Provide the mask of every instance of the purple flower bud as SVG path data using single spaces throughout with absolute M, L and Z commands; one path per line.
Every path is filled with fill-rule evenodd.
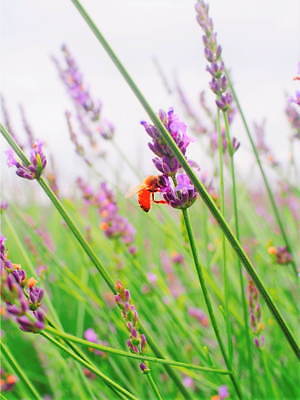
M 229 109 L 232 102 L 232 97 L 231 93 L 227 93 L 225 94 L 220 96 L 220 98 L 216 100 L 216 103 L 219 108 L 223 111 L 227 111 Z
M 185 174 L 178 174 L 177 177 L 177 185 L 174 189 L 170 186 L 166 187 L 163 191 L 163 195 L 165 200 L 174 208 L 184 209 L 189 207 L 193 204 L 197 197 L 197 193 L 194 187 L 191 183 L 188 176 Z
M 44 312 L 40 309 L 37 310 L 33 312 L 33 313 L 35 317 L 36 317 L 38 321 L 43 323 L 45 320 L 45 316 Z
M 33 287 L 29 289 L 30 307 L 33 311 L 34 310 L 40 306 L 40 303 L 43 297 L 44 293 L 43 289 L 37 287 Z
M 26 275 L 25 271 L 20 269 L 21 270 L 14 270 L 12 273 L 15 278 L 15 279 L 17 282 L 17 283 L 21 284 L 25 281 L 26 277 Z
M 21 306 L 18 306 L 14 304 L 10 304 L 6 306 L 6 311 L 11 314 L 18 316 L 20 316 L 24 315 L 27 310 L 28 310 L 27 306 L 25 302 L 23 302 L 19 305 Z
M 145 362 L 141 362 L 139 366 L 142 372 L 145 373 L 149 372 L 150 370 L 146 363 Z

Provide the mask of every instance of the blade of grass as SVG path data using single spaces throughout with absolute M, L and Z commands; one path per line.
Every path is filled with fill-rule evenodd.
M 199 260 L 193 233 L 189 218 L 188 212 L 187 208 L 182 210 L 185 225 L 188 236 L 189 241 L 191 250 L 193 257 L 195 266 L 200 284 L 205 301 L 207 309 L 209 314 L 216 338 L 218 343 L 225 363 L 228 370 L 232 370 L 230 360 L 227 355 L 225 349 L 217 323 L 214 312 L 213 308 L 207 289 L 205 280 L 202 272 L 203 268 Z M 242 396 L 241 391 L 235 375 L 232 372 L 230 376 L 233 385 L 238 396 L 241 400 Z
M 173 366 L 201 371 L 203 372 L 230 375 L 231 371 L 219 369 L 204 367 L 192 364 L 171 360 L 163 358 L 158 358 L 145 355 L 141 354 L 132 353 L 117 349 L 102 345 L 97 343 L 93 343 L 88 341 L 66 333 L 57 330 L 50 327 L 48 327 L 44 330 L 56 336 L 64 338 L 84 346 L 97 349 L 102 351 L 119 356 L 159 363 L 162 364 L 168 364 Z
M 162 398 L 158 388 L 153 378 L 151 373 L 150 372 L 146 374 L 147 377 L 152 388 L 154 393 L 155 393 L 157 400 L 163 400 L 163 398 Z

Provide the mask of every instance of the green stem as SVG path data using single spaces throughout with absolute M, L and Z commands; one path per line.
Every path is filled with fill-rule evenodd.
M 14 370 L 19 378 L 23 381 L 28 390 L 32 395 L 34 399 L 41 400 L 40 396 L 34 387 L 29 380 L 25 373 L 16 360 L 12 354 L 9 349 L 4 343 L 1 339 L 0 344 L 0 346 L 3 353 Z
M 182 211 L 190 245 L 191 250 L 194 261 L 195 266 L 200 284 L 206 305 L 214 331 L 216 337 L 227 369 L 231 371 L 231 365 L 226 353 L 221 337 L 220 333 L 214 313 L 212 303 L 211 303 L 202 270 L 203 270 L 203 266 L 201 265 L 199 260 L 193 233 L 189 218 L 188 211 L 187 209 L 183 209 Z M 237 394 L 240 399 L 242 398 L 241 392 L 237 381 L 232 371 L 230 375 L 231 380 Z
M 146 374 L 150 384 L 156 396 L 157 400 L 163 400 L 163 399 L 157 386 L 152 376 L 151 372 L 149 372 Z
M 228 240 L 240 259 L 243 265 L 255 283 L 257 288 L 261 294 L 284 334 L 296 356 L 300 358 L 300 350 L 296 341 L 293 335 L 257 273 L 252 264 L 239 242 L 215 204 L 202 182 L 200 181 L 170 134 L 158 117 L 131 77 L 106 40 L 86 11 L 78 0 L 71 0 L 74 5 L 77 9 L 107 53 L 119 71 L 126 81 L 154 124 L 160 132 L 164 141 L 168 145 L 196 188 L 203 200 L 220 226 Z M 3 128 L 0 129 L 3 133 Z
M 228 275 L 227 266 L 226 248 L 226 244 L 224 232 L 221 232 L 222 236 L 222 251 L 223 261 L 222 259 L 223 267 L 224 291 L 224 304 L 225 320 L 227 336 L 227 341 L 228 349 L 230 364 L 232 364 L 232 356 L 233 352 L 232 339 L 232 333 L 230 316 L 229 309 L 229 303 L 230 295 Z M 224 217 L 225 215 L 225 195 L 224 178 L 223 141 L 220 120 L 220 111 L 218 108 L 217 113 L 217 118 L 216 122 L 218 137 L 218 144 L 219 166 L 220 189 L 221 205 L 221 211 Z
M 267 396 L 271 395 L 272 397 L 271 398 L 275 400 L 280 400 L 279 394 L 278 394 L 276 386 L 276 380 L 274 380 L 266 359 L 266 354 L 264 350 L 259 348 L 260 349 L 258 349 L 260 353 L 263 366 L 265 373 L 266 378 L 267 394 L 268 392 Z
M 268 194 L 272 209 L 274 214 L 282 236 L 286 246 L 288 248 L 289 252 L 293 253 L 292 249 L 281 218 L 279 210 L 276 203 L 275 198 L 270 185 L 268 179 L 261 162 L 260 157 L 253 139 L 247 122 L 240 103 L 229 74 L 227 70 L 226 73 L 228 80 L 229 86 L 241 117 L 247 135 L 250 142 L 251 146 L 253 152 L 261 174 L 263 179 L 264 184 Z M 298 276 L 297 271 L 296 264 L 293 257 L 291 264 L 295 274 L 297 278 Z
M 249 329 L 249 313 L 248 315 L 246 296 L 245 289 L 244 280 L 242 272 L 242 266 L 238 258 L 237 263 L 239 274 L 240 289 L 242 302 L 244 323 L 244 328 L 247 348 L 248 356 L 248 363 L 250 375 L 250 389 L 253 398 L 254 376 L 252 354 L 251 339 Z M 223 112 L 223 116 L 225 125 L 225 130 L 228 149 L 230 160 L 230 168 L 232 184 L 232 189 L 233 205 L 234 215 L 235 233 L 238 240 L 240 240 L 239 218 L 238 213 L 238 204 L 236 184 L 235 166 L 234 159 L 234 149 L 232 148 L 232 144 L 229 124 L 227 112 Z
M 137 398 L 132 394 L 115 382 L 108 377 L 100 371 L 92 366 L 92 365 L 74 353 L 65 346 L 49 335 L 43 331 L 41 331 L 40 334 L 55 345 L 81 364 L 90 370 L 98 376 L 103 379 L 108 386 L 120 392 L 126 396 L 127 397 L 133 400 L 137 400 Z
M 182 362 L 171 360 L 163 358 L 157 358 L 145 355 L 140 354 L 132 353 L 91 342 L 52 328 L 48 327 L 44 329 L 50 333 L 54 335 L 68 340 L 72 342 L 77 343 L 86 347 L 93 348 L 118 356 L 130 358 L 163 364 L 168 364 L 180 368 L 184 368 L 198 370 L 204 372 L 222 374 L 224 375 L 232 373 L 230 371 L 205 367 L 200 366 Z

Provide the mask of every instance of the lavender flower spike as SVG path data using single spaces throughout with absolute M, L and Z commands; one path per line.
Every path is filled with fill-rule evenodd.
M 131 303 L 130 298 L 131 298 L 129 290 L 125 288 L 121 282 L 117 281 L 115 286 L 117 293 L 115 300 L 118 305 L 122 311 L 121 312 L 123 318 L 125 322 L 130 335 L 129 339 L 127 341 L 127 345 L 131 352 L 143 354 L 146 348 L 147 344 L 147 340 L 144 334 L 139 331 L 138 323 L 139 325 L 139 319 L 137 311 L 134 305 Z M 142 362 L 140 365 L 140 368 L 143 373 L 149 372 L 150 370 L 146 362 Z
M 0 236 L 0 279 L 1 287 L 0 294 L 5 306 L 5 311 L 18 323 L 21 330 L 36 333 L 45 327 L 45 317 L 44 313 L 40 308 L 42 298 L 44 293 L 42 289 L 35 287 L 36 281 L 34 278 L 27 279 L 25 271 L 21 269 L 21 265 L 14 264 L 7 258 L 7 254 L 4 243 L 5 239 L 3 236 Z
M 231 94 L 228 90 L 228 82 L 225 73 L 225 67 L 221 57 L 222 49 L 217 40 L 217 34 L 214 30 L 213 22 L 209 15 L 209 6 L 202 0 L 198 0 L 195 6 L 197 14 L 197 20 L 204 33 L 203 40 L 205 48 L 204 51 L 205 56 L 209 64 L 208 64 L 206 69 L 210 74 L 212 78 L 209 85 L 211 89 L 216 95 L 216 104 L 221 110 L 230 112 L 233 98 Z

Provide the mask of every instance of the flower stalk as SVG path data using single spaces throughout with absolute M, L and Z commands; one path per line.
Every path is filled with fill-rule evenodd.
M 187 233 L 194 262 L 199 281 L 212 325 L 219 346 L 226 366 L 228 370 L 232 370 L 230 361 L 226 353 L 224 345 L 222 341 L 220 332 L 218 327 L 213 308 L 206 285 L 206 283 L 202 272 L 203 268 L 199 260 L 193 233 L 187 209 L 182 210 L 185 226 Z M 238 398 L 242 399 L 241 391 L 239 385 L 233 372 L 231 372 L 230 377 Z

